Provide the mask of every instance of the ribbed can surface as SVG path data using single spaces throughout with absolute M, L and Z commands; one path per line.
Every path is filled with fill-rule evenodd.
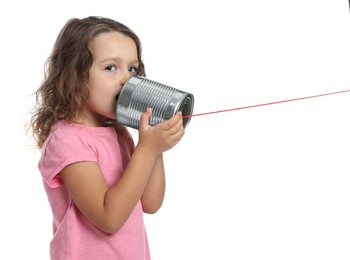
M 155 125 L 163 122 L 169 119 L 179 111 L 181 111 L 184 116 L 192 115 L 194 102 L 194 98 L 192 94 L 182 91 L 164 84 L 159 83 L 140 76 L 132 76 L 124 85 L 120 93 L 117 97 L 117 109 L 116 107 L 117 122 L 124 125 L 135 129 L 139 129 L 139 122 L 142 114 L 148 107 L 152 108 L 152 115 L 149 122 L 150 125 Z M 183 123 L 184 127 L 186 127 L 190 120 L 190 116 L 189 118 L 184 118 Z

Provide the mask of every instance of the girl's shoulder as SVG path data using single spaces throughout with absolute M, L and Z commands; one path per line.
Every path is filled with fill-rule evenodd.
M 57 133 L 55 134 L 62 132 L 80 132 L 84 129 L 86 129 L 86 126 L 82 125 L 72 122 L 61 120 L 60 120 L 53 125 L 51 129 L 51 133 Z
M 64 121 L 59 121 L 51 127 L 51 131 L 45 142 L 43 146 L 43 150 L 46 150 L 47 147 L 55 148 L 56 147 L 60 147 L 60 149 L 71 147 L 90 147 L 92 142 L 101 134 L 106 134 L 106 130 L 100 129 L 96 129 L 96 127 L 90 127 L 75 123 Z
M 78 142 L 80 142 L 86 139 L 87 132 L 83 130 L 83 126 L 65 121 L 59 121 L 53 125 L 51 129 L 51 131 L 45 142 L 43 147 L 44 151 L 47 146 L 55 147 L 56 146 L 61 147 L 74 145 Z
M 69 136 L 74 135 L 85 136 L 87 135 L 92 136 L 96 136 L 114 134 L 114 130 L 110 127 L 98 127 L 88 126 L 72 122 L 64 121 L 59 121 L 52 127 L 51 134 L 54 135 L 67 135 Z

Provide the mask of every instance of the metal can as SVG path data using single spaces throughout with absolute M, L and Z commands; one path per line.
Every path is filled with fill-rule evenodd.
M 156 82 L 141 76 L 132 76 L 127 80 L 118 96 L 117 95 L 116 118 L 117 122 L 123 125 L 136 129 L 138 129 L 141 116 L 149 107 L 152 108 L 152 115 L 148 123 L 153 126 L 169 119 L 179 111 L 181 111 L 183 116 L 183 125 L 185 129 L 189 123 L 193 112 L 194 102 L 194 98 L 193 94 L 179 90 L 170 86 Z

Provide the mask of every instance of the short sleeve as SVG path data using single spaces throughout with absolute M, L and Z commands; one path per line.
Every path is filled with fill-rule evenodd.
M 70 164 L 85 161 L 90 161 L 97 162 L 96 152 L 91 144 L 89 144 L 86 134 L 78 129 L 58 128 L 49 136 L 43 148 L 41 158 L 39 162 L 39 168 L 44 180 L 51 188 L 55 188 L 63 184 L 61 179 L 58 175 L 63 168 Z

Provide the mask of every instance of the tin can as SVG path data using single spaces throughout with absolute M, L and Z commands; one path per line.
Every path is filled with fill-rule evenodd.
M 132 76 L 127 80 L 118 96 L 117 95 L 116 118 L 117 122 L 123 125 L 136 129 L 138 129 L 141 116 L 146 110 L 148 108 L 152 108 L 152 115 L 148 123 L 153 126 L 169 119 L 179 111 L 181 111 L 183 116 L 183 125 L 185 129 L 189 123 L 193 112 L 194 102 L 194 98 L 193 94 L 179 90 L 170 86 L 156 82 L 141 76 Z

